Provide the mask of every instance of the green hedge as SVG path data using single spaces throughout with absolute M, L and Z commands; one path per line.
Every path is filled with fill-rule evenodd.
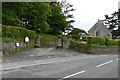
M 31 38 L 35 38 L 36 36 L 36 32 L 34 31 L 23 28 L 19 27 L 12 26 L 8 26 L 2 25 L 2 37 L 6 38 L 4 37 L 11 38 L 23 38 L 27 36 Z
M 76 51 L 83 52 L 81 53 L 86 53 L 90 54 L 91 52 L 90 53 L 91 46 L 89 44 L 77 41 L 73 41 L 72 39 L 71 43 L 70 48 Z
M 45 34 L 40 34 L 37 36 L 40 36 L 42 41 L 45 42 L 56 42 L 57 40 L 57 36 L 53 35 Z
M 103 45 L 107 44 L 106 43 L 107 38 L 97 37 L 88 37 L 87 39 L 87 43 L 90 44 Z
M 111 54 L 115 53 L 114 54 L 118 53 L 118 49 L 119 51 L 118 47 L 110 47 L 106 46 L 108 47 L 105 47 L 101 46 L 103 47 L 97 46 L 98 47 L 90 45 L 85 42 L 75 41 L 72 40 L 71 42 L 70 49 L 84 53 L 91 54 L 109 54 L 113 53 Z M 118 41 L 119 43 L 120 45 L 120 41 Z M 116 43 L 115 42 L 115 44 L 116 44 Z
M 120 47 L 120 40 L 110 40 L 110 45 L 119 45 Z
M 87 43 L 91 45 L 95 45 L 102 46 L 100 45 L 111 46 L 116 45 L 116 46 L 120 44 L 120 40 L 113 40 L 106 37 L 88 37 L 87 39 Z

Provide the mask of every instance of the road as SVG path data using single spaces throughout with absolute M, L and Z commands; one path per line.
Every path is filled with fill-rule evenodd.
M 80 55 L 70 56 L 59 58 L 58 57 L 50 59 L 40 60 L 36 60 L 36 64 L 34 60 L 34 65 L 30 64 L 31 66 L 22 67 L 18 67 L 14 69 L 3 70 L 3 74 L 2 77 L 5 78 L 57 78 L 58 80 L 62 80 L 70 78 L 77 78 L 75 79 L 82 78 L 118 78 L 118 63 L 119 59 L 117 54 L 115 55 L 107 55 L 109 54 L 101 55 L 92 55 L 87 54 L 83 55 Z M 65 54 L 65 51 L 64 52 Z

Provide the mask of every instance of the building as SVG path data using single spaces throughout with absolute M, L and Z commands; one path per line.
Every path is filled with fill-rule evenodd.
M 104 25 L 102 21 L 98 20 L 98 21 L 88 32 L 89 36 L 93 36 L 98 37 L 96 36 L 101 37 L 105 37 L 112 38 L 112 35 L 110 30 Z

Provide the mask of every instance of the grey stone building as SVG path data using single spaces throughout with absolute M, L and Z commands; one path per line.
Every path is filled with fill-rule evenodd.
M 105 37 L 112 38 L 112 35 L 110 30 L 104 25 L 102 21 L 98 20 L 98 21 L 88 32 L 89 36 L 93 36 L 98 37 L 96 36 L 101 37 Z

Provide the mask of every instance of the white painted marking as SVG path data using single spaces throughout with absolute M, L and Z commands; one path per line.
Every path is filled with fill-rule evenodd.
M 97 67 L 101 67 L 102 66 L 110 63 L 114 61 L 109 61 L 107 62 L 106 62 L 97 66 Z
M 35 55 L 30 55 L 28 56 L 33 57 Z
M 81 71 L 76 73 L 75 73 L 62 78 L 63 79 L 69 78 L 74 76 L 80 74 L 84 73 L 86 71 Z
M 117 61 L 120 60 L 120 59 L 116 59 Z
M 40 65 L 44 64 L 48 64 L 52 63 L 61 62 L 72 60 L 74 60 L 81 59 L 79 60 L 89 58 L 94 56 L 90 56 L 88 57 L 77 58 L 73 58 L 64 60 L 53 61 L 53 62 L 39 63 L 35 64 L 25 65 L 15 67 L 7 68 L 0 70 L 0 72 L 3 71 L 11 70 L 20 68 L 29 67 Z

